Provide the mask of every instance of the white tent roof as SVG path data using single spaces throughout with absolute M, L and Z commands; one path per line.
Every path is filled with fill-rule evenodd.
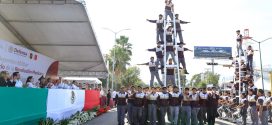
M 28 48 L 43 54 L 59 61 L 60 62 L 59 69 L 59 76 L 72 76 L 105 77 L 107 76 L 107 69 L 105 64 L 93 30 L 85 7 L 83 2 L 79 2 L 75 0 L 0 0 L 0 38 L 14 43 L 23 45 Z

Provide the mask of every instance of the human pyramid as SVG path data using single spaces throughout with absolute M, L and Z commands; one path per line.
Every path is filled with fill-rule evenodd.
M 190 88 L 184 88 L 183 94 L 180 90 L 180 87 L 176 84 L 175 73 L 179 72 L 180 67 L 179 64 L 181 63 L 184 70 L 184 74 L 188 74 L 183 51 L 193 51 L 182 46 L 185 45 L 182 34 L 181 24 L 186 24 L 190 22 L 180 20 L 178 14 L 174 14 L 174 5 L 171 0 L 165 0 L 165 14 L 164 16 L 160 14 L 158 20 L 146 20 L 152 23 L 156 23 L 157 27 L 156 29 L 157 33 L 156 39 L 157 43 L 157 47 L 148 50 L 156 53 L 157 58 L 156 62 L 153 56 L 148 63 L 138 64 L 139 65 L 148 65 L 151 74 L 150 87 L 143 88 L 140 86 L 134 87 L 133 85 L 129 88 L 121 87 L 120 92 L 117 93 L 115 99 L 117 103 L 118 119 L 118 125 L 124 125 L 124 119 L 127 111 L 128 124 L 133 125 L 165 125 L 166 123 L 165 117 L 167 116 L 172 125 L 184 124 L 185 125 L 194 125 L 203 124 L 207 122 L 215 124 L 215 115 L 217 111 L 217 106 L 219 97 L 216 93 L 215 88 L 210 88 L 207 92 L 205 87 L 201 91 L 196 88 L 188 89 Z M 166 75 L 166 81 L 162 82 L 159 76 L 159 71 L 160 69 L 162 74 Z M 161 87 L 154 87 L 153 83 L 155 76 Z M 179 44 L 176 38 L 177 35 L 179 38 Z M 166 20 L 169 16 L 171 20 Z M 198 115 L 201 115 L 200 119 L 198 119 Z M 171 58 L 168 60 L 170 54 Z M 168 61 L 167 66 L 165 62 Z M 204 110 L 200 113 L 198 112 Z
M 165 0 L 165 14 L 164 16 L 160 14 L 158 20 L 146 20 L 152 23 L 156 23 L 157 27 L 156 29 L 157 35 L 156 39 L 157 43 L 157 47 L 146 50 L 156 53 L 157 59 L 156 61 L 154 57 L 151 57 L 149 62 L 137 65 L 148 65 L 151 74 L 150 87 L 143 88 L 140 86 L 132 86 L 128 88 L 122 87 L 121 88 L 114 98 L 117 104 L 118 118 L 118 125 L 123 125 L 125 124 L 124 120 L 127 113 L 128 124 L 133 125 L 165 125 L 167 120 L 165 118 L 167 117 L 171 125 L 214 125 L 216 116 L 223 119 L 223 112 L 225 116 L 236 120 L 242 117 L 242 124 L 247 125 L 247 114 L 249 113 L 253 125 L 268 125 L 268 118 L 271 119 L 272 113 L 268 114 L 271 110 L 271 101 L 272 103 L 271 93 L 266 97 L 263 89 L 257 90 L 253 83 L 253 69 L 252 65 L 253 55 L 253 50 L 250 45 L 246 50 L 247 56 L 247 65 L 245 65 L 242 60 L 239 64 L 238 57 L 243 56 L 242 41 L 243 38 L 238 29 L 237 34 L 237 50 L 238 54 L 233 63 L 235 66 L 235 83 L 233 84 L 235 93 L 226 92 L 222 93 L 217 91 L 216 87 L 208 88 L 185 88 L 181 91 L 180 82 L 176 83 L 175 73 L 179 73 L 181 63 L 185 74 L 188 74 L 184 56 L 184 51 L 193 51 L 184 47 L 185 43 L 183 40 L 181 24 L 186 24 L 190 22 L 180 20 L 178 14 L 174 14 L 174 5 L 171 0 Z M 159 69 L 167 78 L 162 82 L 159 76 Z M 154 87 L 154 76 L 162 87 Z M 237 80 L 243 84 L 239 87 Z M 179 43 L 175 38 L 179 37 Z M 166 20 L 169 16 L 171 20 Z M 238 69 L 241 69 L 240 75 Z M 167 58 L 171 55 L 170 59 Z M 244 91 L 241 93 L 238 91 Z
M 149 62 L 140 64 L 137 65 L 147 65 L 149 66 L 150 74 L 151 74 L 150 85 L 152 88 L 154 85 L 154 78 L 155 76 L 158 82 L 161 86 L 173 85 L 173 86 L 181 84 L 179 83 L 175 82 L 179 80 L 179 71 L 181 69 L 185 70 L 184 71 L 184 74 L 189 74 L 186 68 L 186 64 L 184 56 L 184 51 L 193 51 L 189 49 L 182 46 L 186 45 L 184 44 L 182 33 L 183 31 L 181 28 L 181 24 L 186 24 L 191 22 L 189 22 L 183 21 L 179 19 L 179 15 L 175 13 L 175 18 L 173 17 L 174 15 L 174 5 L 171 0 L 166 0 L 165 3 L 165 15 L 160 14 L 158 20 L 150 20 L 148 19 L 146 20 L 152 23 L 156 23 L 157 27 L 156 28 L 157 38 L 156 36 L 157 45 L 155 48 L 147 49 L 148 51 L 157 53 L 156 54 L 157 59 L 156 61 L 154 57 L 151 57 Z M 166 81 L 163 82 L 160 78 L 159 71 L 157 70 L 161 70 L 161 74 L 166 76 Z M 178 35 L 179 39 L 179 44 L 176 39 Z M 171 59 L 168 59 L 170 55 L 171 55 Z M 169 16 L 170 20 L 167 20 Z M 178 76 L 178 78 L 175 78 L 175 76 Z M 182 68 L 180 66 L 181 63 L 182 67 Z M 165 72 L 166 70 L 166 74 L 164 74 Z

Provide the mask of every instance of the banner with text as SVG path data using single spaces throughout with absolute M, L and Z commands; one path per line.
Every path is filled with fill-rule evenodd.
M 194 57 L 197 58 L 208 58 L 229 59 L 231 56 L 232 58 L 232 48 L 230 47 L 221 47 L 205 46 L 194 46 Z
M 34 77 L 34 81 L 37 82 L 39 77 L 40 78 L 43 74 L 43 76 L 48 76 L 52 77 L 53 76 L 57 76 L 58 70 L 58 61 L 55 60 L 36 52 L 30 50 L 25 48 L 6 41 L 0 40 L 0 54 L 1 52 L 0 59 L 0 71 L 5 70 L 9 72 L 10 74 L 13 72 L 20 72 L 22 82 L 26 82 L 25 81 L 28 76 L 32 76 Z

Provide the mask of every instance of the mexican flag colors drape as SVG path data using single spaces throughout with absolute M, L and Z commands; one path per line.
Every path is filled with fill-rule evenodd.
M 99 92 L 94 90 L 74 90 L 52 89 L 42 89 L 20 88 L 0 88 L 0 125 L 11 125 L 20 124 L 33 125 L 37 125 L 40 120 L 47 118 L 52 118 L 57 121 L 67 118 L 79 111 L 85 110 L 89 110 L 99 105 Z

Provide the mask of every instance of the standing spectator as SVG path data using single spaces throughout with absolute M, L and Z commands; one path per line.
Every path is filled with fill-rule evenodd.
M 111 93 L 109 89 L 107 95 L 107 106 L 109 106 L 111 97 Z
M 116 97 L 117 92 L 114 90 L 113 89 L 112 96 L 114 103 L 115 108 L 117 106 Z
M 27 79 L 26 83 L 26 87 L 31 88 L 38 88 L 33 84 L 34 80 L 33 76 L 29 76 Z
M 6 71 L 2 71 L 0 74 L 0 87 L 14 87 L 14 83 L 12 86 L 12 83 L 9 79 L 9 73 Z
M 44 77 L 42 76 L 37 80 L 39 80 L 39 84 L 40 88 L 45 88 L 46 86 L 46 82 Z
M 19 72 L 14 72 L 12 76 L 13 76 L 13 80 L 15 83 L 15 87 L 20 88 L 24 87 L 23 86 L 23 84 L 20 79 L 20 75 Z
M 54 85 L 51 78 L 47 78 L 46 82 L 47 88 L 54 88 Z

